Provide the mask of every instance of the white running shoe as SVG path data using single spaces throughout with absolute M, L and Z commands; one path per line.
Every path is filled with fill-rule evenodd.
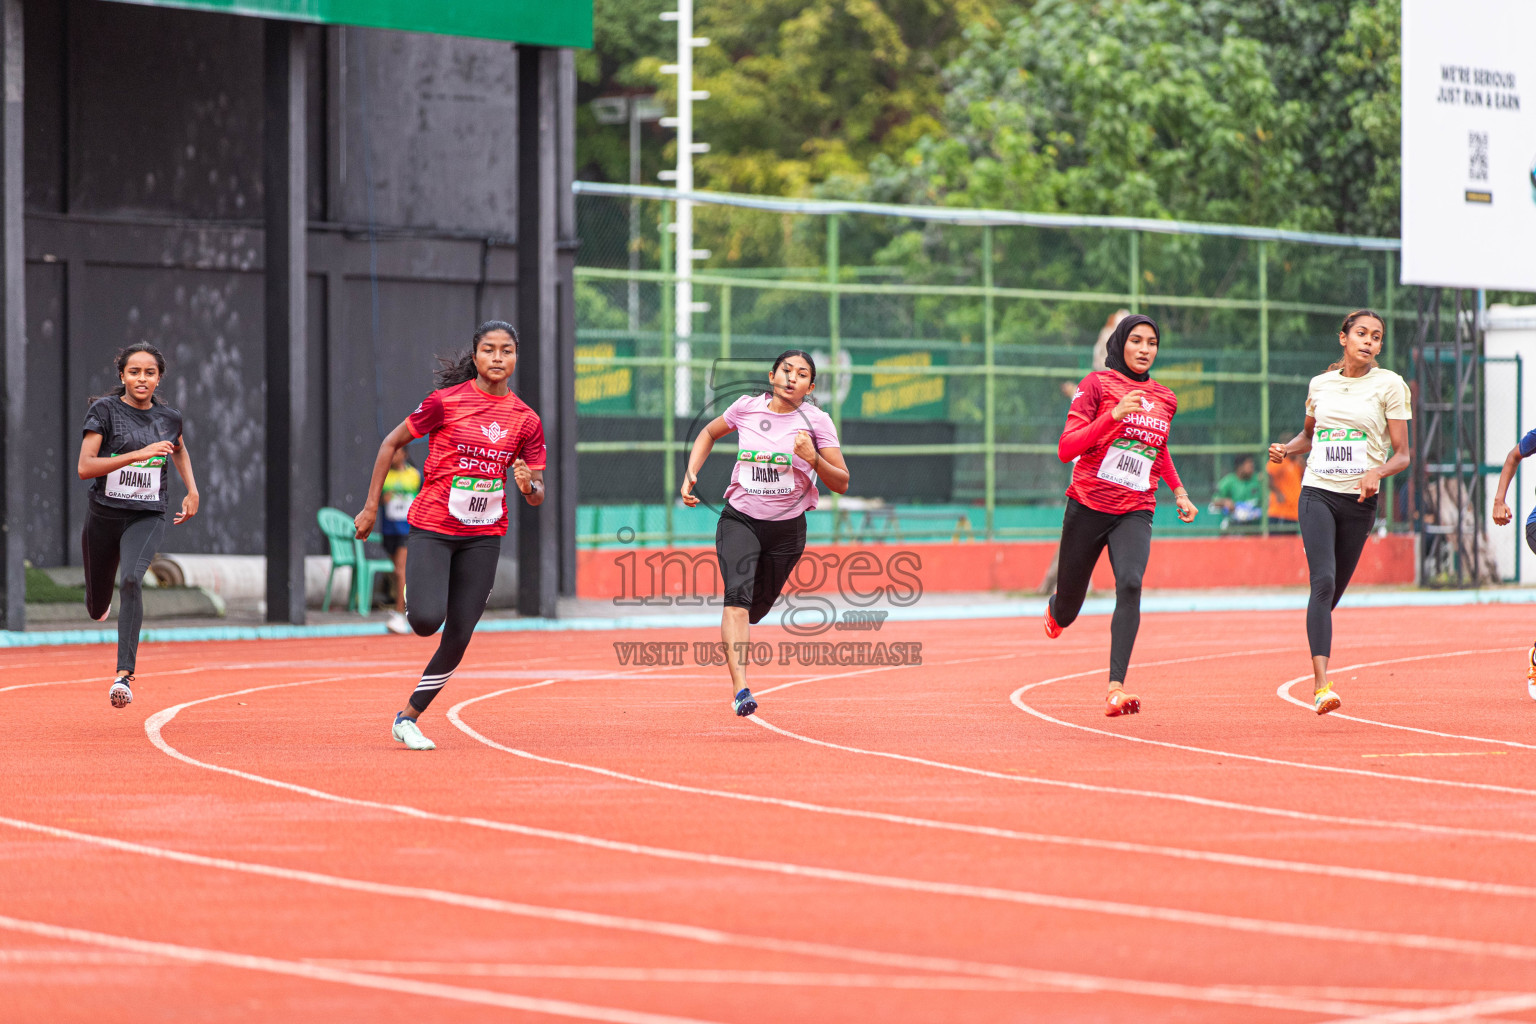
M 1533 645 L 1529 653 L 1528 684 L 1528 695 L 1534 700 L 1536 700 L 1536 645 Z
M 393 738 L 403 743 L 409 750 L 435 750 L 435 743 L 423 735 L 414 719 L 406 718 L 402 713 L 398 713 L 392 729 Z
M 132 702 L 133 697 L 129 682 L 133 677 L 128 676 L 115 679 L 109 690 L 109 700 L 113 707 L 122 708 Z
M 386 623 L 386 628 L 391 632 L 400 635 L 409 635 L 412 631 L 405 614 L 395 611 L 389 613 Z

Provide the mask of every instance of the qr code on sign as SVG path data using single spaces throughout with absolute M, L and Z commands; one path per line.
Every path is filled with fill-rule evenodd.
M 1488 132 L 1469 132 L 1469 179 L 1475 181 L 1488 181 Z

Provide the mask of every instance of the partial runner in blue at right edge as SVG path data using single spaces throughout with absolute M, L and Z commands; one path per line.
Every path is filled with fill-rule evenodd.
M 1496 525 L 1505 526 L 1511 522 L 1514 514 L 1506 501 L 1507 492 L 1521 460 L 1536 453 L 1536 429 L 1527 432 L 1505 457 L 1492 508 L 1492 516 Z M 1527 689 L 1530 697 L 1536 701 L 1536 643 L 1528 653 Z M 1533 505 L 1532 513 L 1526 518 L 1525 531 L 1527 546 L 1536 553 L 1536 505 Z

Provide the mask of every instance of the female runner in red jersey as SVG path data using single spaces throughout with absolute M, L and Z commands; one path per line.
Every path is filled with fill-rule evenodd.
M 434 750 L 435 744 L 421 733 L 416 721 L 459 665 L 490 594 L 508 521 L 504 497 L 508 470 L 527 504 L 535 507 L 544 501 L 545 442 L 540 417 L 510 390 L 508 382 L 517 360 L 517 331 L 502 321 L 487 321 L 476 331 L 471 352 L 438 370 L 435 390 L 381 442 L 364 508 L 354 519 L 358 538 L 367 538 L 375 523 L 383 483 L 397 450 L 424 435 L 430 435 L 423 485 L 408 514 L 411 553 L 406 572 L 406 617 L 415 634 L 427 637 L 443 627 L 442 640 L 403 710 L 397 713 L 391 735 L 412 750 Z
M 1198 512 L 1179 479 L 1166 445 L 1178 399 L 1168 387 L 1150 379 L 1149 372 L 1158 352 L 1159 332 L 1153 319 L 1133 314 L 1119 322 L 1107 346 L 1106 370 L 1089 374 L 1078 387 L 1057 449 L 1062 462 L 1077 460 L 1069 487 L 1060 548 L 1058 584 L 1045 613 L 1045 633 L 1054 639 L 1078 617 L 1095 565 L 1107 545 L 1116 581 L 1116 606 L 1113 614 L 1107 716 L 1138 713 L 1140 698 L 1125 691 L 1123 685 L 1139 624 L 1142 577 L 1149 557 L 1153 512 L 1158 481 L 1165 480 L 1173 490 L 1182 522 L 1192 522 Z

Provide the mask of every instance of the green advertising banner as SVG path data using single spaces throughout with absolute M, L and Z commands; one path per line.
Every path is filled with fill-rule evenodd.
M 635 347 L 633 340 L 619 339 L 608 341 L 581 343 L 574 348 L 577 362 L 575 385 L 578 415 L 625 415 L 635 413 L 634 386 L 634 369 L 629 366 L 616 366 L 588 363 L 583 360 L 611 361 L 616 358 L 633 358 Z
M 139 5 L 207 11 L 326 24 L 349 25 L 501 40 L 542 46 L 588 48 L 593 46 L 593 0 L 544 0 L 536 3 L 523 0 L 115 0 Z
M 877 350 L 864 349 L 853 352 L 853 365 L 881 368 L 882 372 L 852 374 L 850 391 L 843 402 L 843 415 L 848 418 L 922 420 L 947 418 L 947 376 L 921 372 L 930 367 L 946 365 L 945 352 L 929 350 L 900 350 L 882 354 Z

